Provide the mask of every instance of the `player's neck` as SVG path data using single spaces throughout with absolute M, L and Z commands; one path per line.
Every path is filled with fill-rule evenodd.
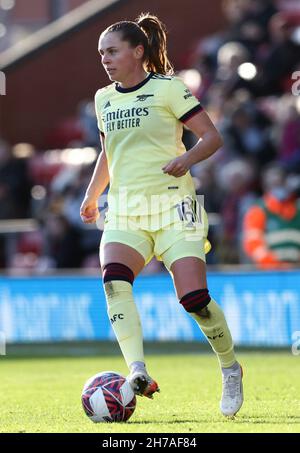
M 131 73 L 125 80 L 119 82 L 119 86 L 122 88 L 131 88 L 137 85 L 147 78 L 149 74 L 143 69 L 142 70 L 135 73 Z

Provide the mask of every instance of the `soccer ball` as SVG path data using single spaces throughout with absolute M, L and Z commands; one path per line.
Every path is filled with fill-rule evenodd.
M 112 371 L 107 371 L 105 372 L 99 373 L 88 379 L 84 386 L 81 397 L 83 408 L 87 416 L 94 422 L 126 422 L 132 415 L 136 406 L 136 397 L 128 381 L 121 375 Z

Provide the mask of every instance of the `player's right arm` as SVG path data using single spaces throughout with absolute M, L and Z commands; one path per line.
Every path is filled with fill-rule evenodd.
M 96 222 L 96 221 L 99 216 L 98 204 L 98 200 L 99 196 L 103 193 L 109 183 L 109 173 L 107 163 L 107 159 L 105 150 L 104 137 L 100 133 L 100 138 L 102 150 L 97 160 L 92 177 L 86 191 L 86 193 L 80 209 L 80 215 L 83 222 L 88 224 Z

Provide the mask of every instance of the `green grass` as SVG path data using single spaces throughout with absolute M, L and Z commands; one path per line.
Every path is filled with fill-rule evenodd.
M 160 383 L 161 393 L 152 400 L 139 397 L 136 411 L 127 423 L 115 424 L 94 424 L 87 418 L 82 410 L 80 396 L 82 387 L 87 378 L 100 371 L 113 370 L 126 374 L 126 368 L 122 359 L 117 357 L 107 357 L 24 359 L 0 357 L 1 396 L 0 432 L 11 433 L 27 432 L 106 433 L 191 433 L 224 432 L 300 432 L 300 357 L 287 352 L 267 353 L 243 353 L 238 356 L 244 367 L 244 379 L 245 401 L 241 410 L 234 420 L 225 419 L 219 412 L 219 399 L 221 391 L 221 380 L 217 362 L 213 354 L 196 354 L 147 356 L 148 370 Z

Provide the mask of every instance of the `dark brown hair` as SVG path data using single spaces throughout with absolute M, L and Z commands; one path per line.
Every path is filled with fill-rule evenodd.
M 102 35 L 111 32 L 120 32 L 124 41 L 128 41 L 132 47 L 143 45 L 144 49 L 144 60 L 146 68 L 149 72 L 156 72 L 160 74 L 169 75 L 173 74 L 173 67 L 168 58 L 167 54 L 166 29 L 163 23 L 155 16 L 148 13 L 143 13 L 134 21 L 120 21 L 110 26 L 104 31 Z

